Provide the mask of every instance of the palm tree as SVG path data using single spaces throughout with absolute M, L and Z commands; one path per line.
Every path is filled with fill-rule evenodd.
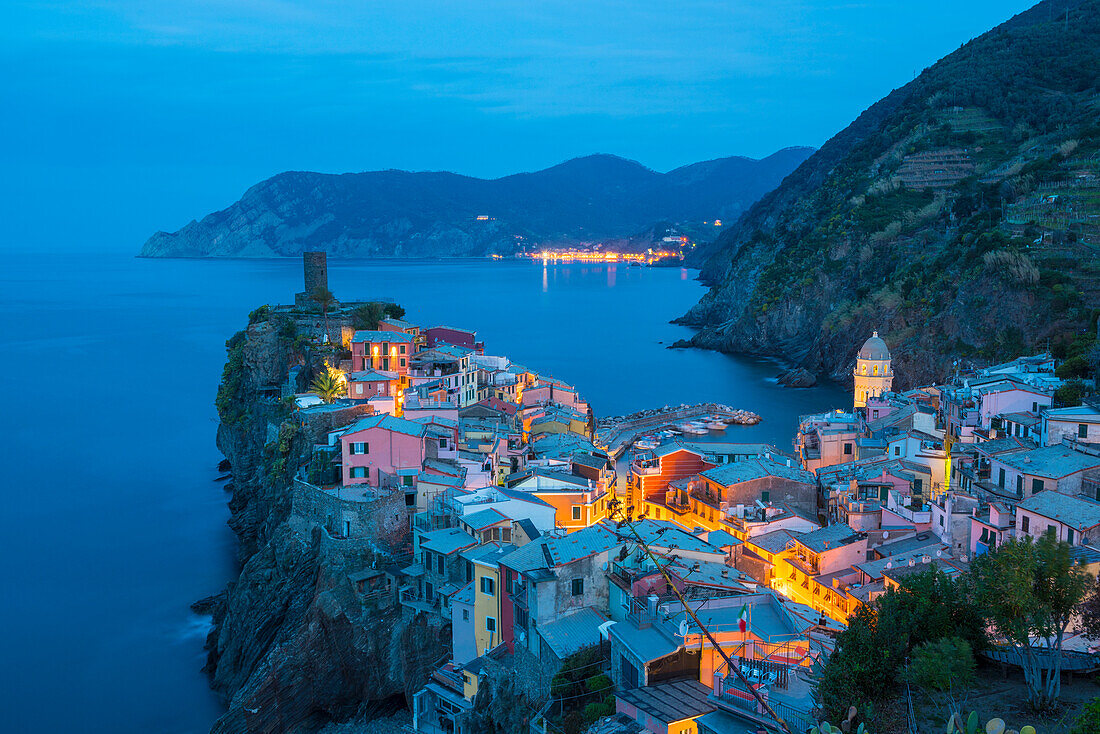
M 328 311 L 336 302 L 336 298 L 329 289 L 323 286 L 317 286 L 311 293 L 311 298 L 322 310 L 325 325 L 324 342 L 330 342 L 329 332 Z
M 331 403 L 344 392 L 344 382 L 341 378 L 340 373 L 328 368 L 316 376 L 312 382 L 310 392 L 323 399 L 325 403 Z

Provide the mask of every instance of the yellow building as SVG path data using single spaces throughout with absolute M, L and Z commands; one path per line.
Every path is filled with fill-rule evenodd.
M 858 351 L 854 375 L 854 408 L 866 407 L 869 398 L 880 396 L 891 390 L 893 375 L 891 368 L 891 356 L 885 341 L 881 339 L 876 330 Z
M 474 636 L 477 656 L 483 655 L 501 644 L 501 597 L 504 592 L 501 585 L 501 577 L 499 567 L 499 559 L 515 548 L 510 544 L 493 542 L 483 545 L 464 554 L 465 558 L 471 563 L 474 588 Z

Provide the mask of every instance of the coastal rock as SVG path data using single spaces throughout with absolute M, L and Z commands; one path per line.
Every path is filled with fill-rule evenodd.
M 786 387 L 803 388 L 814 387 L 817 383 L 817 379 L 813 374 L 804 368 L 796 367 L 784 371 L 777 376 L 777 380 L 779 384 Z
M 228 342 L 230 357 L 219 398 L 218 444 L 233 471 L 230 525 L 239 539 L 242 571 L 223 594 L 195 603 L 200 611 L 213 613 L 214 626 L 207 640 L 208 664 L 212 685 L 229 707 L 212 729 L 215 733 L 304 731 L 378 711 L 387 716 L 423 684 L 431 668 L 445 652 L 445 634 L 422 619 L 404 615 L 393 597 L 360 599 L 347 574 L 389 563 L 386 551 L 368 543 L 354 545 L 331 538 L 317 522 L 293 514 L 292 473 L 329 427 L 325 413 L 315 422 L 290 421 L 285 402 L 265 396 L 287 379 L 290 365 L 312 361 L 291 347 L 293 335 L 272 324 L 255 324 Z

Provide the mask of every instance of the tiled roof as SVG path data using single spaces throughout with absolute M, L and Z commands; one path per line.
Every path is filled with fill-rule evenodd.
M 1100 466 L 1100 458 L 1072 450 L 1062 446 L 1049 446 L 1028 451 L 1020 452 L 998 457 L 999 461 L 1026 474 L 1054 478 L 1059 478 Z
M 1100 524 L 1100 503 L 1083 497 L 1065 495 L 1053 490 L 1046 490 L 1033 495 L 1019 503 L 1018 508 L 1030 511 L 1082 531 Z
M 420 542 L 420 547 L 435 552 L 445 555 L 449 555 L 463 549 L 477 544 L 477 540 L 458 528 L 446 528 L 426 533 L 422 536 Z
M 688 679 L 663 682 L 655 685 L 625 690 L 617 693 L 617 698 L 641 711 L 663 724 L 670 724 L 694 718 L 716 710 L 717 706 L 709 695 L 711 690 L 697 681 Z
M 788 466 L 775 461 L 757 458 L 734 462 L 709 469 L 701 473 L 704 477 L 724 486 L 728 486 L 757 479 L 774 476 L 807 484 L 815 484 L 816 480 L 813 474 L 800 468 L 796 465 Z
M 351 339 L 352 343 L 411 343 L 415 340 L 412 335 L 402 332 L 367 330 L 356 331 Z
M 815 552 L 819 552 L 840 547 L 858 539 L 859 534 L 845 523 L 839 523 L 799 536 L 794 540 Z
M 552 621 L 538 626 L 538 632 L 560 661 L 586 647 L 598 644 L 600 640 L 599 626 L 608 621 L 604 614 L 590 607 L 584 607 L 556 618 Z
M 394 372 L 378 371 L 371 369 L 356 371 L 347 373 L 346 380 L 357 382 L 380 381 L 390 381 L 399 379 L 399 375 Z
M 423 436 L 426 427 L 418 423 L 387 414 L 376 414 L 359 419 L 345 430 L 345 435 L 371 429 L 378 428 L 389 431 L 414 436 Z
M 797 532 L 784 529 L 780 529 L 756 536 L 749 537 L 746 543 L 772 554 L 781 553 L 786 547 L 788 542 L 793 538 L 801 537 L 802 533 Z
M 460 521 L 476 531 L 507 520 L 510 519 L 495 509 L 489 509 L 463 516 Z

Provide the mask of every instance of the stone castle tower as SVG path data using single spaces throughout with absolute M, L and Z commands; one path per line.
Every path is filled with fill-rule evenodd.
M 891 355 L 886 344 L 875 331 L 859 350 L 854 371 L 854 408 L 866 407 L 868 398 L 880 396 L 891 390 L 893 375 L 891 368 Z
M 328 288 L 327 267 L 327 256 L 325 251 L 303 251 L 304 289 L 305 294 L 311 294 L 319 287 Z

